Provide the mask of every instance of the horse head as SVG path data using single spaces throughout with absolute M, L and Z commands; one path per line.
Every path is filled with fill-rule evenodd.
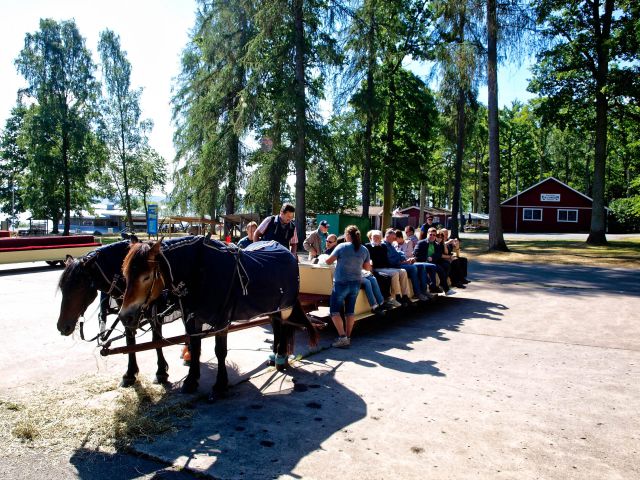
M 122 270 L 126 283 L 126 287 L 123 300 L 119 314 L 119 318 L 125 327 L 136 329 L 140 311 L 145 309 L 161 295 L 165 285 L 165 281 L 160 264 L 160 253 L 162 241 L 157 242 L 141 243 L 133 244 L 123 262 Z
M 68 254 L 65 260 L 65 268 L 60 278 L 58 286 L 62 294 L 62 299 L 59 317 L 57 323 L 57 327 L 61 334 L 67 336 L 73 332 L 80 316 L 84 315 L 85 310 L 95 299 L 97 295 L 97 288 L 92 279 L 90 272 L 90 267 L 95 261 L 96 256 L 86 257 L 75 259 Z

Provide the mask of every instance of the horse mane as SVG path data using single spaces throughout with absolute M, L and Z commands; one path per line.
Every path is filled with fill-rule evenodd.
M 124 276 L 128 278 L 131 272 L 141 270 L 146 265 L 151 247 L 150 243 L 133 243 L 123 261 L 122 268 Z
M 62 273 L 57 286 L 58 290 L 62 290 L 63 286 L 78 276 L 78 273 L 82 267 L 82 262 L 74 258 L 72 262 L 67 264 L 64 269 Z

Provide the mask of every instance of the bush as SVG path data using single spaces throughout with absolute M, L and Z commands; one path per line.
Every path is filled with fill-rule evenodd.
M 615 199 L 610 202 L 609 207 L 611 211 L 611 219 L 609 229 L 612 233 L 625 233 L 640 232 L 640 194 L 632 197 Z

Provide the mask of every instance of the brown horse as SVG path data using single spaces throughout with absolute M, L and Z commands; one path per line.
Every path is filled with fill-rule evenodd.
M 110 245 L 99 248 L 83 257 L 75 258 L 68 256 L 65 262 L 65 268 L 60 278 L 58 286 L 62 294 L 62 298 L 57 327 L 61 334 L 67 336 L 71 334 L 75 329 L 79 319 L 85 312 L 89 305 L 96 299 L 98 291 L 101 291 L 99 317 L 102 330 L 109 314 L 117 313 L 112 311 L 109 304 L 113 298 L 118 304 L 121 300 L 125 287 L 124 279 L 120 274 L 121 265 L 131 245 L 131 241 L 121 241 Z M 134 384 L 139 370 L 135 353 L 129 353 L 128 358 L 128 367 L 122 378 L 121 386 L 130 386 Z M 168 381 L 168 366 L 161 349 L 156 349 L 157 357 L 157 371 L 155 375 L 155 382 L 164 383 Z M 152 328 L 153 340 L 160 340 L 162 336 L 162 320 L 151 322 Z M 135 331 L 125 328 L 125 336 L 127 345 L 136 345 Z
M 310 344 L 315 345 L 319 336 L 297 299 L 299 282 L 297 261 L 291 253 L 275 242 L 258 242 L 244 250 L 199 236 L 189 237 L 170 245 L 166 242 L 151 242 L 133 245 L 123 264 L 123 273 L 126 279 L 126 288 L 119 316 L 124 324 L 134 328 L 139 312 L 159 297 L 163 289 L 168 288 L 179 295 L 189 341 L 192 359 L 188 375 L 183 384 L 182 392 L 191 393 L 197 390 L 200 373 L 199 362 L 203 325 L 208 325 L 207 332 L 217 332 L 215 350 L 218 363 L 217 379 L 211 393 L 212 397 L 225 391 L 228 385 L 228 380 L 225 362 L 227 351 L 226 335 L 230 321 L 245 320 L 269 314 L 273 326 L 275 363 L 278 368 L 285 368 L 288 355 L 292 352 L 295 332 L 294 327 L 306 328 L 310 336 Z

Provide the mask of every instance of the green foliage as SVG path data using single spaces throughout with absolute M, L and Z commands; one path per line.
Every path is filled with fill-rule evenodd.
M 635 195 L 631 197 L 615 199 L 610 202 L 609 207 L 611 209 L 612 219 L 610 230 L 614 232 L 621 233 L 640 232 L 640 195 Z
M 98 48 L 101 57 L 104 89 L 104 97 L 101 103 L 102 123 L 101 134 L 109 153 L 109 159 L 106 165 L 106 175 L 101 177 L 108 182 L 106 189 L 113 185 L 122 205 L 126 212 L 129 228 L 133 229 L 131 210 L 132 169 L 136 168 L 133 164 L 140 158 L 147 145 L 147 132 L 151 130 L 153 123 L 149 120 L 141 120 L 140 98 L 142 89 L 132 90 L 130 85 L 131 65 L 121 47 L 119 37 L 113 32 L 107 29 L 101 33 Z
M 7 120 L 0 141 L 0 211 L 9 215 L 12 219 L 17 213 L 24 212 L 24 172 L 27 166 L 27 153 L 19 138 L 23 126 L 27 108 L 19 102 L 12 110 L 11 115 Z
M 64 212 L 65 234 L 69 233 L 71 211 L 88 207 L 92 191 L 87 181 L 92 169 L 99 167 L 102 157 L 93 150 L 96 140 L 91 128 L 96 116 L 96 100 L 99 90 L 93 75 L 95 66 L 74 21 L 63 21 L 59 23 L 51 19 L 42 19 L 40 23 L 40 31 L 25 36 L 25 45 L 16 60 L 16 66 L 29 85 L 22 92 L 33 100 L 25 119 L 25 144 L 29 165 L 25 177 L 25 204 L 36 217 L 53 219 L 55 226 Z

